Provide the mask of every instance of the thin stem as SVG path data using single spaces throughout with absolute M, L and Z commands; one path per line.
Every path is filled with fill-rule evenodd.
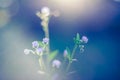
M 45 38 L 48 38 L 49 39 L 48 45 L 47 43 L 46 50 L 46 66 L 48 73 L 50 72 L 49 69 L 49 63 L 48 58 L 50 51 L 50 43 L 49 42 L 50 42 L 49 35 L 49 27 L 48 26 L 49 22 L 49 18 L 48 21 L 44 21 L 47 23 L 45 24 L 47 25 L 43 26 L 43 30 L 45 34 Z
M 72 52 L 71 59 L 73 58 L 76 50 L 78 46 L 76 43 Z
M 49 36 L 49 27 L 48 26 L 49 22 L 49 18 L 51 17 L 48 17 L 48 21 L 45 21 L 46 25 L 44 27 L 43 25 L 43 30 L 45 34 L 45 37 L 49 39 L 50 41 Z M 50 44 L 48 42 L 48 46 L 46 48 L 46 53 L 49 54 L 50 50 Z
M 40 55 L 39 62 L 39 64 L 42 71 L 43 69 L 42 58 Z
M 49 24 L 50 16 L 49 16 L 47 21 L 46 22 L 46 26 L 43 26 L 44 28 L 45 37 L 49 39 L 50 40 L 49 37 Z M 48 43 L 48 45 L 46 49 L 47 54 L 51 53 L 50 52 L 50 43 Z M 49 41 L 49 42 L 50 42 L 50 41 Z
M 41 61 L 43 66 L 43 70 L 46 70 L 46 67 L 44 63 L 43 57 L 41 57 Z
M 39 57 L 39 63 L 41 70 L 45 71 L 46 69 L 46 67 L 44 63 L 43 56 L 41 54 Z
M 49 39 L 49 32 L 48 23 L 46 27 L 46 28 L 44 32 L 45 32 L 45 37 Z M 46 50 L 47 54 L 49 54 L 50 50 L 50 46 L 48 42 L 48 47 L 47 45 Z
M 71 65 L 70 60 L 67 66 L 66 72 L 68 72 L 69 69 Z
M 78 46 L 76 45 L 78 44 L 75 44 L 74 49 L 73 49 L 71 57 L 67 66 L 66 71 L 67 73 L 72 63 L 72 60 L 74 56 L 76 50 Z

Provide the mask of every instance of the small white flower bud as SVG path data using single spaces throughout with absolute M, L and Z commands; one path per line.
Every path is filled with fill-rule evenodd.
M 64 52 L 63 56 L 66 57 L 67 57 L 68 53 L 67 50 L 64 50 Z
M 52 63 L 52 67 L 59 68 L 61 64 L 62 63 L 58 60 L 54 60 Z
M 45 15 L 45 16 L 49 16 L 50 14 L 50 9 L 48 7 L 44 7 L 41 9 L 41 13 Z
M 28 49 L 24 49 L 24 51 L 25 55 L 26 55 L 30 54 L 30 50 Z

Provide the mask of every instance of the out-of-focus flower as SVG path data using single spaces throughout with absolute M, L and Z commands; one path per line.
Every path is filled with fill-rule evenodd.
M 61 64 L 62 63 L 58 60 L 54 60 L 52 63 L 52 67 L 59 68 Z
M 43 39 L 42 43 L 47 44 L 49 43 L 49 38 L 43 38 Z
M 84 49 L 84 45 L 79 45 L 80 50 L 81 49 Z
M 35 54 L 35 52 L 31 50 L 27 49 L 24 49 L 24 53 L 27 55 L 31 53 Z
M 33 41 L 32 44 L 33 49 L 34 48 L 38 48 L 39 46 L 39 45 L 38 41 Z
M 63 56 L 66 57 L 67 57 L 68 53 L 67 50 L 64 50 L 64 52 Z
M 84 45 L 79 45 L 80 48 L 84 48 Z
M 80 51 L 82 54 L 84 51 L 84 45 L 79 45 Z
M 83 42 L 86 43 L 88 42 L 88 38 L 85 36 L 83 36 L 82 39 Z
M 44 7 L 41 9 L 41 13 L 40 11 L 36 12 L 36 15 L 41 19 L 47 23 L 49 19 L 50 13 L 50 9 L 48 7 Z
M 43 7 L 41 10 L 41 14 L 42 14 L 47 17 L 48 16 L 50 15 L 50 9 L 47 7 Z
M 83 53 L 84 52 L 84 48 L 80 48 L 80 52 Z
M 37 10 L 36 15 L 40 18 L 41 17 L 41 13 L 38 11 Z
M 30 54 L 30 50 L 28 49 L 24 49 L 24 52 L 26 55 Z
M 38 48 L 37 47 L 36 52 L 38 55 L 42 53 L 43 52 L 43 48 Z

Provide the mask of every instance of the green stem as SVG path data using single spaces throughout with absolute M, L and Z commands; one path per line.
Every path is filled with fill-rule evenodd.
M 43 71 L 47 70 L 46 69 L 46 67 L 44 63 L 43 56 L 40 55 L 39 60 L 40 69 Z
M 72 60 L 74 56 L 76 50 L 78 46 L 79 45 L 75 44 L 74 49 L 73 49 L 71 57 L 67 66 L 66 72 L 68 72 L 69 69 L 72 63 Z
M 44 30 L 45 34 L 45 37 L 49 39 L 49 29 L 47 24 L 45 31 Z M 50 50 L 50 46 L 48 42 L 48 47 L 47 45 L 46 50 L 47 54 L 49 54 Z
M 71 65 L 70 60 L 67 66 L 66 72 L 68 72 L 69 69 Z
M 42 60 L 42 56 L 40 56 L 39 60 L 39 64 L 42 71 L 43 69 Z
M 45 34 L 45 38 L 48 38 L 50 41 L 49 36 L 49 28 L 48 23 L 49 25 L 49 18 L 48 21 L 45 21 L 46 25 L 44 27 L 43 25 L 43 30 Z M 50 50 L 50 46 L 48 42 L 48 46 L 46 48 L 46 53 L 49 54 Z
M 49 69 L 49 63 L 48 58 L 50 51 L 50 44 L 49 42 L 46 47 L 46 67 L 48 72 L 50 72 Z M 49 28 L 48 23 L 49 25 L 49 18 L 47 22 L 46 20 L 46 26 L 43 26 L 43 30 L 45 34 L 45 38 L 48 38 L 50 43 L 49 35 Z
M 76 43 L 72 52 L 71 59 L 73 58 L 76 50 L 78 46 Z

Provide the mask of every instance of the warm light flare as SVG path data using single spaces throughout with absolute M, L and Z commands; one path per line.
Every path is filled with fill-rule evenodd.
M 4 26 L 9 22 L 10 18 L 8 12 L 9 11 L 4 10 L 0 10 L 0 28 Z
M 87 13 L 88 13 L 92 12 L 96 10 L 96 8 L 99 8 L 101 3 L 103 0 L 49 0 L 51 4 L 50 5 L 57 8 L 58 10 L 59 8 L 62 12 L 60 13 L 63 13 L 67 18 L 67 16 L 70 17 L 75 17 L 77 14 L 77 16 L 81 15 L 82 16 L 86 14 Z

